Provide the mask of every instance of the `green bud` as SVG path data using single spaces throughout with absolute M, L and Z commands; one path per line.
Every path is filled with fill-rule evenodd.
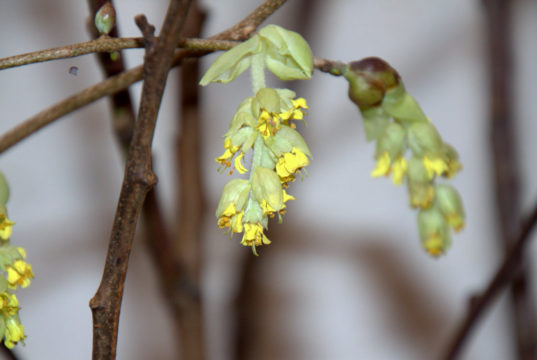
M 244 179 L 232 179 L 225 185 L 216 211 L 216 217 L 219 218 L 226 209 L 231 203 L 234 203 L 235 208 L 238 212 L 244 209 L 251 187 L 249 181 Z
M 286 125 L 282 125 L 280 129 L 275 136 L 272 136 L 266 139 L 266 144 L 278 159 L 283 153 L 290 152 L 294 148 L 301 150 L 304 154 L 311 158 L 312 156 L 310 151 L 305 141 L 301 135 L 297 131 Z
M 372 107 L 362 111 L 362 115 L 366 139 L 368 141 L 376 140 L 384 131 L 386 127 L 390 122 L 391 118 L 381 107 Z
M 417 207 L 422 208 L 428 208 L 433 202 L 435 194 L 434 188 L 425 168 L 422 159 L 415 156 L 412 156 L 408 162 L 407 177 L 408 190 L 409 190 L 410 205 L 415 208 Z
M 348 94 L 351 100 L 363 111 L 367 109 L 381 104 L 385 93 L 390 89 L 398 85 L 400 81 L 400 77 L 396 70 L 391 67 L 386 61 L 376 57 L 371 57 L 356 61 L 351 62 L 344 73 L 344 76 L 349 83 L 349 89 Z
M 408 123 L 419 122 L 428 122 L 428 120 L 416 101 L 411 95 L 407 93 L 402 82 L 398 86 L 387 91 L 382 102 L 382 107 L 386 113 L 400 121 Z
M 110 2 L 106 2 L 97 12 L 94 19 L 95 25 L 100 34 L 108 35 L 111 31 L 115 25 L 116 16 L 114 7 Z
M 220 55 L 210 67 L 200 81 L 200 85 L 205 86 L 211 82 L 228 83 L 244 72 L 250 65 L 251 61 L 250 57 L 262 51 L 263 48 L 258 36 L 253 36 L 253 37 Z
M 465 226 L 465 214 L 461 198 L 457 190 L 453 187 L 449 185 L 436 185 L 436 202 L 442 214 L 449 225 L 453 227 L 455 231 L 459 231 Z
M 428 122 L 421 122 L 413 124 L 409 129 L 408 134 L 408 144 L 414 155 L 420 157 L 434 155 L 442 156 L 444 149 L 444 144 L 438 132 L 432 123 Z
M 283 189 L 278 175 L 271 169 L 260 166 L 258 166 L 255 170 L 252 176 L 252 191 L 258 203 L 261 203 L 264 199 L 276 212 L 283 208 Z
M 451 235 L 446 223 L 445 222 L 441 212 L 435 207 L 431 207 L 431 208 L 420 211 L 418 215 L 418 224 L 422 245 L 427 252 L 433 256 L 436 257 L 440 256 L 448 250 L 451 244 Z
M 285 81 L 289 80 L 306 79 L 310 79 L 313 71 L 313 57 L 312 52 L 308 44 L 301 35 L 295 32 L 287 30 L 277 25 L 268 25 L 259 31 L 258 35 L 262 40 L 265 45 L 265 65 L 270 71 L 280 79 Z
M 382 135 L 378 138 L 376 150 L 376 157 L 379 157 L 387 151 L 391 159 L 395 159 L 400 156 L 403 155 L 406 149 L 406 130 L 399 124 L 393 122 L 387 125 Z
M 9 198 L 10 190 L 9 191 L 9 186 L 6 179 L 5 178 L 4 174 L 0 171 L 0 204 L 6 204 Z

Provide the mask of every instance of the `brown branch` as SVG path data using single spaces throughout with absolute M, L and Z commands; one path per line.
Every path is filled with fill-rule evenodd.
M 479 318 L 497 297 L 502 289 L 514 279 L 520 268 L 523 253 L 525 248 L 531 239 L 530 235 L 537 222 L 537 202 L 533 209 L 520 228 L 519 232 L 515 239 L 513 247 L 509 250 L 502 263 L 487 287 L 480 296 L 475 297 L 475 301 L 473 301 L 464 319 L 455 332 L 444 359 L 449 360 L 456 359 L 461 349 L 471 330 Z
M 24 54 L 16 55 L 0 59 L 0 70 L 31 64 L 61 59 L 71 58 L 94 53 L 108 53 L 125 49 L 144 48 L 144 39 L 139 37 L 133 38 L 113 38 L 106 36 L 101 36 L 100 38 L 86 42 L 32 52 Z M 208 39 L 199 39 L 194 38 L 190 39 L 179 39 L 177 47 L 186 49 L 197 50 L 209 50 L 213 51 L 220 50 L 227 50 L 236 45 L 236 41 L 215 41 Z
M 168 73 L 172 63 L 173 53 L 179 39 L 179 35 L 191 0 L 171 0 L 168 8 L 159 39 L 153 47 L 147 49 L 143 67 L 144 81 L 139 112 L 127 158 L 124 178 L 112 231 L 102 279 L 99 288 L 90 302 L 93 318 L 93 359 L 114 359 L 116 354 L 117 337 L 120 309 L 129 257 L 137 221 L 147 193 L 157 181 L 151 167 L 151 148 L 157 116 Z
M 101 98 L 115 93 L 124 89 L 142 79 L 142 67 L 139 66 L 132 69 L 105 80 L 63 100 L 33 116 L 0 136 L 0 154 L 22 140 L 60 117 Z M 265 20 L 260 14 L 267 16 L 271 14 L 269 11 L 263 11 L 265 7 L 274 11 L 287 0 L 267 0 L 243 20 L 239 24 L 245 24 L 250 29 L 254 28 Z M 214 50 L 184 50 L 179 52 L 175 55 L 172 66 L 177 66 L 185 57 L 197 57 L 204 56 Z M 243 39 L 248 37 L 249 33 L 239 28 L 240 36 L 235 36 L 230 30 L 226 30 L 216 35 L 212 36 L 209 40 L 219 40 L 233 38 Z

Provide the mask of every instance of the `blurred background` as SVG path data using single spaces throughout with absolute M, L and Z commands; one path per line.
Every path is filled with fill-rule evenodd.
M 200 136 L 199 155 L 205 211 L 202 223 L 200 276 L 207 359 L 439 359 L 468 307 L 470 297 L 483 289 L 500 263 L 504 247 L 501 240 L 504 229 L 498 211 L 496 174 L 513 164 L 518 182 L 504 192 L 516 205 L 515 220 L 537 200 L 536 144 L 537 90 L 537 2 L 528 0 L 506 1 L 499 18 L 508 23 L 491 23 L 491 1 L 457 0 L 291 1 L 284 5 L 269 21 L 303 34 L 316 56 L 347 62 L 369 56 L 381 56 L 399 71 L 407 88 L 443 135 L 459 152 L 464 169 L 453 181 L 464 199 L 468 226 L 454 238 L 451 250 L 438 260 L 430 257 L 421 249 L 415 212 L 409 208 L 406 187 L 394 187 L 388 179 L 372 179 L 374 145 L 366 142 L 359 111 L 348 99 L 345 80 L 316 71 L 311 81 L 286 84 L 308 100 L 307 126 L 300 128 L 314 155 L 306 178 L 288 189 L 298 200 L 290 203 L 282 225 L 270 222 L 268 236 L 274 243 L 260 249 L 256 259 L 236 236 L 232 242 L 216 225 L 214 214 L 221 190 L 230 177 L 217 173 L 214 158 L 222 153 L 222 137 L 237 106 L 252 91 L 247 73 L 228 85 L 211 85 L 200 90 Z M 109 102 L 102 99 L 63 118 L 2 154 L 0 165 L 10 184 L 9 217 L 16 222 L 11 242 L 26 248 L 36 276 L 30 287 L 18 292 L 22 320 L 28 337 L 26 346 L 14 349 L 21 359 L 90 359 L 92 338 L 91 313 L 88 304 L 99 284 L 123 173 L 123 159 L 111 127 Z M 121 314 L 118 359 L 176 359 L 179 349 L 174 320 L 160 287 L 159 276 L 140 236 L 136 237 L 131 258 Z M 0 103 L 3 132 L 51 105 L 103 79 L 95 54 L 0 71 Z M 90 40 L 86 25 L 90 13 L 86 1 L 51 0 L 46 1 L 0 1 L 1 57 Z M 182 130 L 179 120 L 179 70 L 172 70 L 163 100 L 154 141 L 154 167 L 159 179 L 157 194 L 170 229 L 178 220 L 177 192 L 181 190 L 175 149 Z M 509 291 L 505 291 L 474 330 L 461 359 L 515 359 L 517 351 Z M 513 102 L 505 132 L 512 126 L 512 157 L 494 156 L 490 132 L 494 117 L 491 109 L 491 62 L 512 83 L 507 92 Z M 199 2 L 208 15 L 201 36 L 209 36 L 235 24 L 262 2 L 242 0 Z M 158 33 L 169 1 L 115 0 L 121 36 L 141 36 L 133 17 L 144 12 Z M 512 55 L 511 65 L 493 62 L 500 59 L 489 48 L 503 37 Z M 123 52 L 128 68 L 142 63 L 143 49 Z M 534 264 L 528 268 L 529 303 L 537 284 Z M 137 105 L 141 89 L 140 82 L 129 91 Z M 215 54 L 202 58 L 202 72 L 216 58 Z M 530 258 L 537 250 L 535 243 L 528 248 Z M 73 65 L 79 68 L 76 77 L 68 71 Z M 282 86 L 269 75 L 269 85 Z

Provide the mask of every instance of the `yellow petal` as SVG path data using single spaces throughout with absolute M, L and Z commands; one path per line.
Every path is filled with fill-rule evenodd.
M 242 165 L 241 161 L 244 156 L 244 153 L 241 152 L 235 159 L 234 161 L 235 167 L 239 173 L 243 174 L 247 172 L 248 170 Z
M 377 159 L 377 163 L 375 169 L 371 172 L 371 176 L 375 178 L 378 177 L 385 176 L 389 175 L 391 168 L 391 160 L 389 155 L 386 151 L 385 153 L 383 153 L 381 157 Z

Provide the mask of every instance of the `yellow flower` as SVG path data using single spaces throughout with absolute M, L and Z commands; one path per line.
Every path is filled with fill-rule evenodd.
M 229 227 L 233 232 L 238 233 L 242 232 L 243 228 L 242 219 L 244 215 L 244 211 L 237 212 L 234 202 L 231 202 L 228 206 L 223 212 L 218 220 L 218 227 L 223 228 Z
M 280 129 L 282 124 L 295 128 L 294 124 L 290 124 L 290 120 L 302 120 L 304 116 L 303 109 L 308 109 L 305 99 L 299 98 L 295 100 L 291 100 L 293 106 L 288 110 L 280 113 L 270 112 L 264 109 L 262 109 L 258 118 L 258 123 L 257 128 L 263 137 L 265 139 L 276 134 Z
M 9 239 L 12 233 L 12 227 L 15 223 L 11 221 L 7 218 L 7 216 L 0 214 L 0 238 L 4 240 L 5 240 Z
M 5 335 L 4 343 L 7 348 L 12 349 L 17 342 L 21 341 L 22 343 L 25 338 L 24 327 L 20 322 L 17 316 L 9 316 L 6 321 Z
M 408 168 L 408 164 L 405 158 L 401 156 L 396 159 L 392 166 L 393 174 L 392 180 L 395 185 L 400 185 L 403 183 L 406 172 Z
M 388 152 L 384 152 L 377 160 L 376 168 L 372 171 L 371 176 L 375 178 L 378 177 L 384 176 L 388 176 L 390 174 L 391 166 L 391 161 L 390 156 Z
M 14 315 L 18 313 L 19 307 L 19 303 L 17 297 L 13 294 L 9 293 L 6 291 L 2 293 L 0 293 L 0 312 L 5 316 Z
M 286 183 L 294 180 L 294 174 L 302 168 L 309 164 L 309 160 L 305 154 L 299 149 L 294 146 L 290 152 L 284 153 L 282 157 L 280 157 L 276 165 L 276 173 L 280 178 L 281 182 Z
M 239 173 L 243 174 L 247 172 L 248 171 L 243 165 L 241 161 L 244 156 L 244 153 L 242 152 L 235 158 L 234 163 L 235 167 Z
M 384 152 L 377 160 L 377 164 L 374 170 L 372 171 L 371 176 L 375 178 L 383 176 L 389 176 L 393 169 L 393 173 L 392 182 L 396 185 L 401 185 L 404 181 L 405 176 L 408 168 L 408 164 L 405 158 L 402 156 L 397 157 L 393 163 L 388 152 Z
M 443 159 L 439 158 L 431 158 L 427 156 L 423 156 L 423 164 L 426 170 L 428 178 L 431 179 L 436 175 L 439 176 L 443 174 L 448 172 L 449 168 L 448 165 Z
M 17 260 L 11 265 L 6 265 L 7 277 L 8 283 L 10 288 L 15 289 L 17 285 L 23 288 L 30 286 L 30 281 L 34 276 L 33 271 L 31 265 L 27 263 L 23 260 Z
M 241 244 L 245 246 L 251 246 L 255 248 L 255 246 L 266 245 L 270 244 L 271 242 L 264 234 L 263 230 L 263 226 L 259 223 L 244 223 L 244 234 L 242 239 Z
M 281 114 L 282 121 L 283 119 L 285 123 L 287 125 L 289 120 L 302 120 L 304 116 L 304 112 L 300 109 L 308 109 L 308 107 L 305 99 L 303 98 L 298 98 L 296 99 L 291 101 L 293 105 L 293 107 L 286 111 Z
M 445 252 L 446 248 L 446 243 L 437 233 L 433 233 L 423 242 L 423 246 L 424 248 L 428 253 L 434 257 L 437 257 L 441 255 Z

